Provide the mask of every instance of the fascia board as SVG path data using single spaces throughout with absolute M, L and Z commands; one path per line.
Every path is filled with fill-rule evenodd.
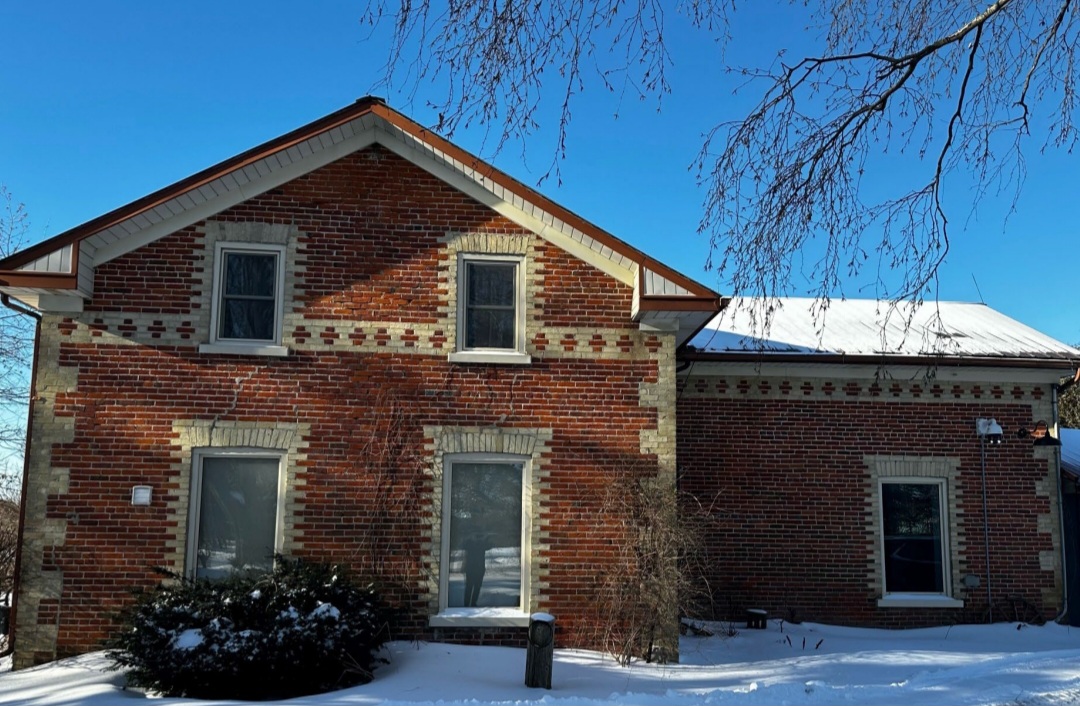
M 880 365 L 850 363 L 744 362 L 694 360 L 680 375 L 698 377 L 730 377 L 767 378 L 796 377 L 816 379 L 840 379 L 879 380 L 884 387 L 893 382 L 917 382 L 923 380 L 929 371 L 933 372 L 933 382 L 967 382 L 1048 384 L 1057 383 L 1062 376 L 1062 369 L 981 365 L 966 365 L 959 361 L 944 360 L 936 365 L 891 364 L 884 362 Z

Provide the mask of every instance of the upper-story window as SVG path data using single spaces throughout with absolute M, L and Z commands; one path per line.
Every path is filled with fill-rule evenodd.
M 465 261 L 464 344 L 465 350 L 516 350 L 517 262 L 473 261 Z
M 531 361 L 525 353 L 525 294 L 523 257 L 468 254 L 460 257 L 458 272 L 458 350 L 451 354 L 451 361 L 462 362 L 527 363 Z
M 259 244 L 218 243 L 215 248 L 214 282 L 211 319 L 210 345 L 202 348 L 208 352 L 249 353 L 284 355 L 287 351 L 281 347 L 282 331 L 285 247 L 279 245 Z

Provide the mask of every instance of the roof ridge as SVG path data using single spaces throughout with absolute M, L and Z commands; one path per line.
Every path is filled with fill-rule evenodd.
M 643 267 L 649 269 L 690 292 L 690 298 L 715 299 L 719 302 L 719 295 L 708 287 L 662 263 L 556 202 L 486 161 L 453 143 L 388 105 L 383 97 L 367 95 L 340 109 L 208 167 L 0 260 L 0 272 L 12 272 L 61 248 L 71 245 L 149 211 L 172 199 L 196 189 L 250 164 L 369 114 L 376 116 L 496 183 L 596 241 Z

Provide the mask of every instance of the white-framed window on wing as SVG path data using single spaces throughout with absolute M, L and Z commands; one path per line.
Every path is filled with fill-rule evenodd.
M 451 361 L 459 362 L 529 363 L 529 358 L 525 352 L 525 257 L 508 255 L 461 254 L 458 261 L 457 350 L 451 353 Z
M 520 616 L 526 611 L 528 576 L 528 515 L 525 504 L 528 457 L 500 455 L 458 455 L 445 458 L 442 518 L 442 544 L 440 574 L 440 612 L 463 616 L 478 614 L 496 618 Z
M 215 266 L 211 320 L 211 344 L 226 344 L 260 346 L 275 346 L 280 344 L 282 335 L 285 247 L 280 245 L 260 244 L 217 243 L 215 247 Z
M 212 449 L 194 452 L 189 519 L 189 536 L 187 556 L 187 573 L 191 578 L 222 579 L 238 572 L 265 572 L 272 569 L 275 554 L 280 552 L 282 535 L 283 491 L 282 455 L 258 450 L 234 450 Z
M 950 593 L 949 539 L 947 501 L 947 482 L 943 479 L 921 478 L 881 479 L 880 486 L 881 530 L 884 588 L 885 594 L 912 594 L 945 595 Z

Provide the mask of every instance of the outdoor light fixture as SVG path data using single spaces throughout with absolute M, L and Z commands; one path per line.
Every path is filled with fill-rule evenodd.
M 1043 420 L 1039 420 L 1032 429 L 1022 428 L 1018 429 L 1017 433 L 1017 437 L 1022 439 L 1030 437 L 1033 438 L 1033 446 L 1061 446 L 1060 440 L 1050 435 L 1048 424 Z
M 978 418 L 976 421 L 976 430 L 979 437 L 986 443 L 992 445 L 998 445 L 1002 443 L 1004 439 L 1004 433 L 1002 428 L 994 418 Z
M 141 485 L 132 487 L 131 504 L 135 506 L 148 506 L 151 504 L 152 492 L 152 486 Z

